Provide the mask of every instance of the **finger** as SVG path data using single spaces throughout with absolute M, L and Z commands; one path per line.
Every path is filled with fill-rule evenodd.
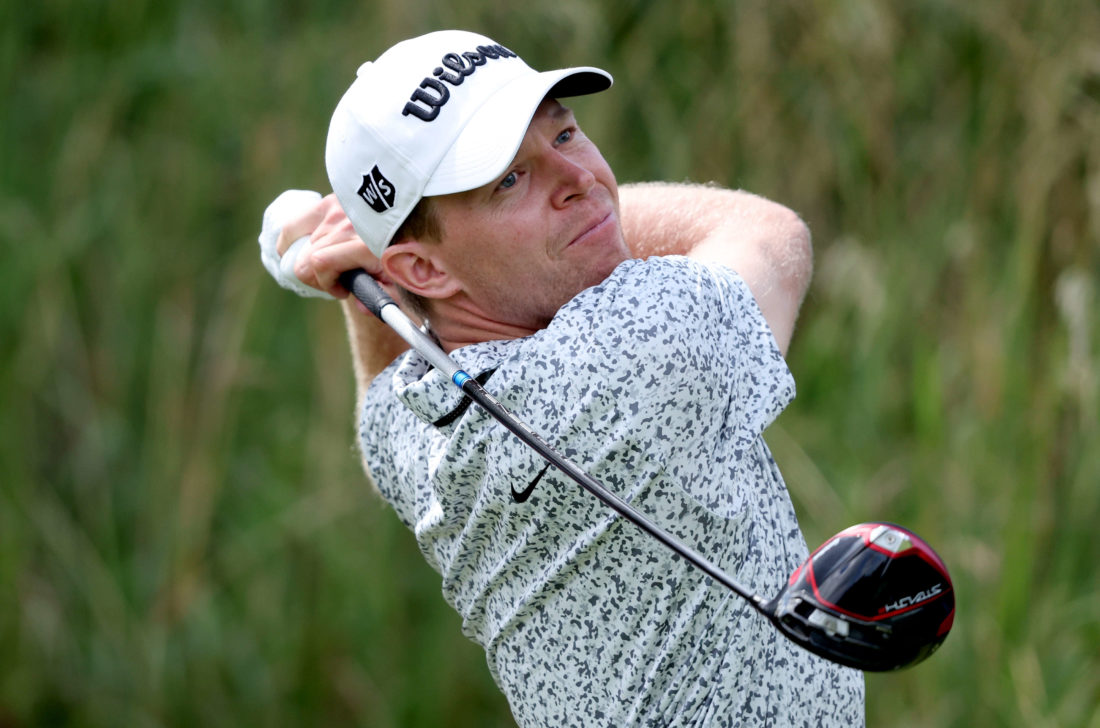
M 335 195 L 331 194 L 321 201 L 322 219 L 312 232 L 311 238 L 315 244 L 322 238 L 345 239 L 359 239 L 352 223 L 347 216 Z
M 331 193 L 323 198 L 320 203 L 324 212 L 324 226 L 333 227 L 342 223 L 347 223 L 350 227 L 350 222 L 339 200 L 335 194 Z
M 372 275 L 381 274 L 380 263 L 358 238 L 349 240 L 321 245 L 315 244 L 301 254 L 295 265 L 295 274 L 302 282 L 339 298 L 345 297 L 348 293 L 339 282 L 339 276 L 346 271 L 358 268 L 362 268 Z

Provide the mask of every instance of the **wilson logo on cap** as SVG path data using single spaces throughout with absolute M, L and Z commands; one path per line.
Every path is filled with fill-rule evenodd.
M 404 116 L 412 115 L 427 122 L 433 121 L 450 98 L 450 91 L 438 78 L 454 87 L 461 85 L 466 78 L 472 74 L 489 59 L 499 59 L 518 58 L 517 54 L 498 44 L 477 46 L 476 51 L 468 51 L 461 54 L 447 53 L 441 59 L 442 65 L 434 69 L 431 76 L 424 78 L 417 89 L 411 95 L 402 112 Z
M 394 206 L 396 192 L 392 183 L 382 174 L 376 164 L 369 174 L 364 174 L 362 183 L 356 193 L 377 213 L 383 213 Z

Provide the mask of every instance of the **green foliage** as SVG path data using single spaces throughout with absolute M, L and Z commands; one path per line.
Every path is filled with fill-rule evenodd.
M 912 726 L 1100 726 L 1100 582 L 1098 414 L 1100 237 L 1100 7 L 1090 0 L 937 2 L 568 0 L 535 8 L 488 0 L 443 6 L 422 1 L 304 3 L 45 0 L 0 8 L 0 145 L 0 726 L 235 725 L 489 726 L 510 724 L 478 649 L 466 641 L 410 537 L 362 479 L 353 447 L 352 383 L 340 315 L 330 304 L 297 300 L 274 286 L 259 266 L 255 238 L 265 204 L 285 187 L 324 189 L 323 144 L 329 113 L 359 64 L 401 38 L 439 27 L 480 28 L 542 67 L 595 63 L 616 75 L 614 90 L 573 104 L 622 180 L 692 179 L 748 189 L 796 208 L 815 231 L 817 272 L 790 355 L 801 396 L 768 434 L 811 544 L 859 519 L 892 519 L 925 534 L 951 566 L 960 598 L 955 630 L 938 655 L 910 672 L 868 678 L 868 724 Z

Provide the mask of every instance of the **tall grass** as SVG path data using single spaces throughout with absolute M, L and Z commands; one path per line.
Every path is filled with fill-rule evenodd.
M 713 180 L 780 200 L 800 212 L 816 233 L 817 273 L 790 356 L 800 397 L 768 435 L 812 543 L 857 520 L 884 517 L 926 534 L 952 568 L 960 601 L 955 630 L 937 656 L 910 672 L 868 678 L 868 723 L 897 726 L 1100 726 L 1100 639 L 1098 395 L 1100 244 L 1100 6 L 1086 0 L 974 0 L 970 3 L 564 1 L 521 10 L 515 3 L 471 0 L 460 8 L 425 2 L 85 2 L 6 3 L 0 11 L 0 242 L 0 726 L 239 725 L 485 726 L 510 724 L 478 650 L 466 642 L 409 536 L 364 484 L 353 448 L 350 369 L 337 310 L 286 295 L 265 277 L 254 242 L 265 203 L 286 186 L 324 189 L 322 146 L 328 115 L 358 63 L 403 37 L 446 25 L 482 29 L 544 68 L 563 63 L 602 65 L 617 76 L 613 92 L 574 103 L 582 122 L 623 179 Z

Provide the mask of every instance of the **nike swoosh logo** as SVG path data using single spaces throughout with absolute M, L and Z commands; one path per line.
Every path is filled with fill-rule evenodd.
M 550 465 L 549 461 L 529 484 L 526 489 L 521 492 L 517 492 L 514 486 L 511 487 L 513 500 L 517 503 L 523 503 L 529 498 L 537 484 L 546 472 Z

